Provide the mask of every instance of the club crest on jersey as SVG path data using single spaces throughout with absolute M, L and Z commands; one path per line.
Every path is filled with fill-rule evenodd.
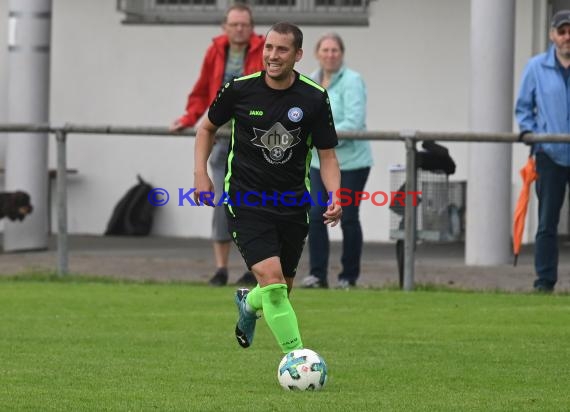
M 291 121 L 296 123 L 300 121 L 303 117 L 303 112 L 300 108 L 296 107 L 292 107 L 294 108 L 289 109 L 288 113 L 288 117 Z
M 272 164 L 282 164 L 287 162 L 292 156 L 292 150 L 289 150 L 300 142 L 299 134 L 301 129 L 299 128 L 289 131 L 279 122 L 277 122 L 267 131 L 255 128 L 253 128 L 256 137 L 251 142 L 256 146 L 262 148 L 263 154 L 266 160 Z

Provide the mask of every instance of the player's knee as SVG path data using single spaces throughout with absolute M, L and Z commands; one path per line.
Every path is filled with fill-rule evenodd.
M 285 284 L 285 281 L 278 257 L 276 258 L 269 258 L 252 266 L 252 270 L 255 274 L 261 287 L 273 284 Z

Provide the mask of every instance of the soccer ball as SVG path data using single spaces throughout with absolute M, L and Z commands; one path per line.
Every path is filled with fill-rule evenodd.
M 325 385 L 327 378 L 327 367 L 323 358 L 315 352 L 309 349 L 298 349 L 290 352 L 283 357 L 278 368 L 278 380 L 281 386 L 287 390 L 319 390 Z

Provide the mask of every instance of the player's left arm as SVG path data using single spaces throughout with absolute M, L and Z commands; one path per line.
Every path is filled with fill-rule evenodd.
M 338 192 L 340 188 L 340 171 L 334 148 L 329 149 L 317 149 L 320 162 L 320 170 L 321 178 L 325 187 L 328 192 L 332 193 L 332 199 L 323 215 L 325 224 L 331 224 L 331 227 L 336 226 L 339 222 L 342 215 L 342 209 L 338 200 Z
M 201 204 L 203 200 L 206 205 L 213 206 L 214 187 L 207 171 L 207 162 L 211 153 L 215 138 L 215 134 L 219 127 L 229 121 L 233 113 L 234 108 L 235 94 L 233 91 L 233 82 L 228 82 L 220 88 L 216 98 L 211 104 L 207 115 L 200 124 L 195 139 L 194 164 L 194 198 L 197 204 Z

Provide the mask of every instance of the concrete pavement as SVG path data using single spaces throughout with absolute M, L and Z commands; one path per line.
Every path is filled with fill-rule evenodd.
M 171 281 L 207 282 L 214 272 L 211 243 L 207 239 L 150 237 L 133 238 L 127 237 L 80 236 L 69 236 L 69 272 L 88 275 L 117 277 L 127 279 Z M 482 267 L 464 265 L 464 243 L 423 243 L 418 244 L 416 252 L 415 281 L 417 285 L 434 285 L 465 289 L 519 291 L 531 291 L 534 277 L 532 245 L 523 247 L 517 268 L 510 264 Z M 366 242 L 364 248 L 359 287 L 397 287 L 398 275 L 394 243 L 378 243 Z M 0 253 L 0 275 L 15 274 L 30 271 L 56 271 L 56 237 L 51 237 L 48 251 Z M 570 242 L 560 241 L 559 280 L 556 291 L 570 292 Z M 340 243 L 334 241 L 331 247 L 329 281 L 332 287 L 336 284 L 336 275 L 340 270 Z M 246 269 L 237 250 L 233 248 L 230 260 L 230 283 L 234 282 Z M 298 271 L 299 280 L 308 273 L 308 257 L 306 247 Z

